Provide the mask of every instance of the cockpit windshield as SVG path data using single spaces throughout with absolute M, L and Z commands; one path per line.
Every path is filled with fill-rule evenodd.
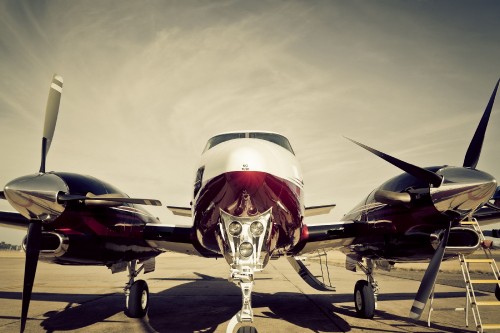
M 207 144 L 204 150 L 204 152 L 212 148 L 221 143 L 231 140 L 243 138 L 250 138 L 263 140 L 274 143 L 286 149 L 293 154 L 294 154 L 293 150 L 287 138 L 281 135 L 275 133 L 263 132 L 240 132 L 238 133 L 230 133 L 222 134 L 215 136 L 208 140 Z

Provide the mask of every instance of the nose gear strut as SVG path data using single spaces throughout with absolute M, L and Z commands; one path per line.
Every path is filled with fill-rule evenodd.
M 254 277 L 253 270 L 249 267 L 243 267 L 241 272 L 237 269 L 232 269 L 231 274 L 229 280 L 239 285 L 241 290 L 242 296 L 242 307 L 240 311 L 232 317 L 230 321 L 226 330 L 226 333 L 233 333 L 235 326 L 239 323 L 253 323 L 253 312 L 252 308 L 251 299 L 254 283 Z M 257 333 L 257 331 L 254 327 L 250 327 L 252 332 Z M 238 331 L 242 330 L 242 326 Z

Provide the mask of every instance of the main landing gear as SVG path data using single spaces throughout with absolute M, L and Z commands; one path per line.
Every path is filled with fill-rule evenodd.
M 140 272 L 144 269 L 144 264 L 138 269 L 136 271 L 136 266 L 137 260 L 132 261 L 127 263 L 127 267 L 129 272 L 129 281 L 125 286 L 124 290 L 126 297 L 126 315 L 132 318 L 140 318 L 144 317 L 147 313 L 149 305 L 149 290 L 147 284 L 144 280 L 139 280 L 135 281 L 135 279 Z
M 377 297 L 379 289 L 378 285 L 373 276 L 374 264 L 373 259 L 366 259 L 367 266 L 364 266 L 362 262 L 358 260 L 357 264 L 360 268 L 367 276 L 367 280 L 358 280 L 355 285 L 354 292 L 354 300 L 355 308 L 356 312 L 359 317 L 369 319 L 373 318 L 375 310 L 377 307 Z

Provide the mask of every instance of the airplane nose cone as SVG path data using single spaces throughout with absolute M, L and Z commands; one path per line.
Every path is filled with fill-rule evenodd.
M 224 173 L 239 171 L 254 171 L 267 173 L 285 179 L 292 180 L 301 186 L 302 179 L 301 172 L 295 157 L 291 152 L 276 144 L 264 140 L 256 139 L 240 139 L 222 143 L 207 151 L 202 158 L 202 164 L 205 165 L 205 179 L 213 178 Z
M 68 192 L 68 188 L 65 182 L 59 177 L 53 174 L 38 174 L 20 177 L 8 183 L 4 189 L 5 196 L 14 209 L 28 219 L 33 220 L 52 221 L 61 215 L 65 207 L 63 204 L 58 203 L 57 197 L 60 192 L 64 193 Z
M 452 211 L 464 216 L 475 210 L 485 204 L 493 195 L 496 189 L 497 183 L 494 177 L 485 172 L 473 169 L 458 167 L 446 167 L 436 172 L 443 177 L 443 182 L 441 186 L 437 188 L 431 188 L 431 196 L 435 206 L 440 212 Z

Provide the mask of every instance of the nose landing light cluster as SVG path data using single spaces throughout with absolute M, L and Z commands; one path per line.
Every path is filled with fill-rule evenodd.
M 262 253 L 264 243 L 267 238 L 271 216 L 271 208 L 269 210 L 259 215 L 248 217 L 239 217 L 229 214 L 222 210 L 220 211 L 221 221 L 220 225 L 222 238 L 220 246 L 228 262 L 232 265 L 236 265 L 243 264 L 251 267 L 255 269 L 262 269 L 265 256 L 267 252 Z
M 260 221 L 253 221 L 248 228 L 248 222 L 242 222 L 246 224 L 247 235 L 253 238 L 261 236 L 264 232 L 265 228 L 264 224 Z M 233 221 L 228 224 L 227 230 L 230 236 L 237 237 L 241 235 L 244 228 L 241 222 L 237 221 Z M 253 253 L 254 246 L 252 242 L 248 241 L 245 241 L 240 244 L 238 249 L 241 257 L 246 258 L 250 257 Z

